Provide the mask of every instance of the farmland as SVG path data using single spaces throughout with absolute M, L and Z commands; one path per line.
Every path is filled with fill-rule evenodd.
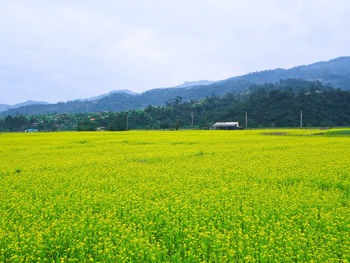
M 91 261 L 110 262 L 136 261 L 141 262 L 204 262 L 303 262 L 307 261 L 324 262 L 348 262 L 350 255 L 349 213 L 350 165 L 350 138 L 348 133 L 319 135 L 317 130 L 290 130 L 276 131 L 183 131 L 75 132 L 19 134 L 7 133 L 0 134 L 0 262 L 50 262 L 54 261 L 71 262 Z

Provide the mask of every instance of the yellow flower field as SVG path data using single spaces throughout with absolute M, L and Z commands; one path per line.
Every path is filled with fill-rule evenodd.
M 350 256 L 349 211 L 350 136 L 336 136 L 312 135 L 321 132 L 315 130 L 299 131 L 295 130 L 261 131 L 142 131 L 114 132 L 9 133 L 0 134 L 0 262 L 7 262 L 191 262 L 348 262 Z

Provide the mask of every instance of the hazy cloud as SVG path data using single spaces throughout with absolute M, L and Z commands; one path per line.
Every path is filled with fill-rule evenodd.
M 0 82 L 1 96 L 0 103 L 14 103 L 29 99 L 55 101 L 93 96 L 116 89 L 129 89 L 138 92 L 153 88 L 175 85 L 188 80 L 208 79 L 212 80 L 221 79 L 258 70 L 306 64 L 349 54 L 350 2 L 346 0 L 306 0 L 302 1 L 270 0 L 263 1 L 257 0 L 236 1 L 230 0 L 186 0 L 171 1 L 161 0 L 135 1 L 102 0 L 98 1 L 80 0 L 72 1 L 26 0 L 0 1 Z

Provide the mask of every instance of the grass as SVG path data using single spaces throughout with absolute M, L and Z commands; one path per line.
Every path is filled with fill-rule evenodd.
M 0 262 L 7 262 L 87 262 L 258 262 L 348 262 L 350 253 L 349 234 L 350 138 L 345 136 L 267 136 L 261 133 L 278 133 L 280 130 L 262 131 L 246 131 L 100 132 L 77 132 L 22 134 L 2 134 L 0 138 Z M 321 132 L 316 130 L 282 130 L 288 134 L 309 135 Z
M 325 134 L 329 136 L 350 136 L 350 130 L 346 129 L 343 129 L 339 130 L 334 130 L 326 132 Z

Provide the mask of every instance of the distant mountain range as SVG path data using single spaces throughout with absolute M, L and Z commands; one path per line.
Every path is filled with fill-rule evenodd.
M 88 99 L 81 99 L 53 104 L 38 104 L 26 105 L 15 108 L 10 108 L 0 113 L 3 116 L 19 114 L 30 115 L 38 114 L 57 113 L 95 112 L 108 111 L 123 111 L 147 107 L 149 105 L 164 105 L 166 101 L 180 95 L 184 101 L 198 99 L 213 95 L 221 97 L 230 92 L 235 93 L 241 93 L 247 91 L 249 87 L 258 84 L 273 83 L 286 79 L 299 79 L 313 81 L 319 81 L 326 85 L 345 90 L 350 90 L 350 57 L 340 57 L 335 59 L 303 66 L 294 67 L 290 69 L 279 69 L 256 72 L 215 82 L 210 81 L 186 82 L 181 85 L 169 88 L 162 88 L 150 90 L 139 94 L 126 90 L 113 91 L 109 93 Z
M 103 98 L 106 97 L 110 96 L 114 94 L 118 94 L 122 93 L 123 94 L 134 95 L 138 95 L 138 93 L 130 91 L 131 90 L 125 89 L 123 90 L 117 90 L 106 93 L 98 96 L 84 99 L 78 99 L 73 101 L 77 101 L 80 102 L 93 101 L 98 100 Z
M 13 105 L 4 104 L 0 104 L 0 112 L 2 112 L 11 109 L 15 109 L 26 106 L 33 105 L 41 104 L 42 105 L 46 105 L 50 103 L 42 101 L 37 101 L 29 100 L 28 101 L 21 103 L 20 103 Z
M 187 81 L 180 85 L 175 86 L 172 88 L 184 88 L 194 86 L 204 85 L 208 85 L 214 83 L 215 81 L 204 80 L 201 80 L 197 81 Z

